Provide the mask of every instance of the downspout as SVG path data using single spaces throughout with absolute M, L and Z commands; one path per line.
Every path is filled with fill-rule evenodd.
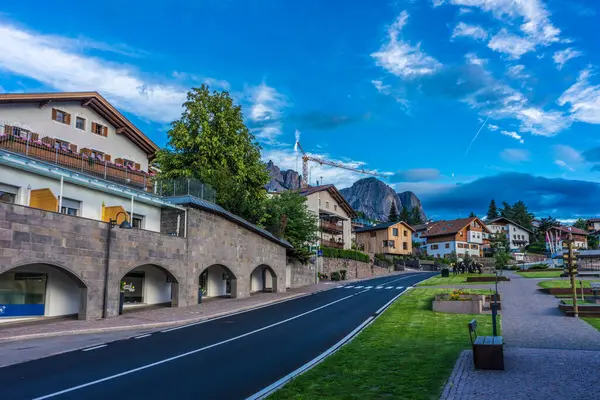
M 108 286 L 109 278 L 108 280 L 109 272 L 110 253 L 111 243 L 111 239 L 112 223 L 109 219 L 108 225 L 107 246 L 105 263 L 104 280 L 103 308 L 102 318 L 107 318 L 108 310 Z
M 62 176 L 61 175 L 60 182 L 60 193 L 58 207 L 57 213 L 61 213 L 62 209 L 63 197 L 64 177 Z
M 184 238 L 187 238 L 187 232 L 188 214 L 188 209 L 186 208 L 184 212 Z

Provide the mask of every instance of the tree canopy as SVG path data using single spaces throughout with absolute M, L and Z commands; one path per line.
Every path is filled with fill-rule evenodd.
M 416 225 L 421 224 L 424 222 L 419 208 L 417 207 L 413 207 L 410 212 L 409 223 L 411 225 Z
M 488 220 L 490 220 L 499 217 L 500 215 L 499 213 L 494 199 L 492 199 L 488 208 L 487 216 Z
M 227 210 L 243 217 L 251 222 L 258 223 L 263 216 L 266 193 L 264 186 L 269 182 L 269 175 L 261 158 L 260 147 L 244 123 L 241 107 L 234 104 L 228 92 L 209 91 L 208 86 L 203 85 L 188 92 L 181 118 L 173 122 L 169 131 L 167 147 L 157 153 L 155 163 L 161 171 L 158 178 L 194 177 L 216 189 L 216 202 Z
M 399 217 L 397 208 L 396 203 L 395 201 L 392 201 L 389 212 L 388 217 L 388 221 L 390 222 L 394 222 L 399 221 Z
M 518 201 L 512 205 L 508 204 L 507 202 L 503 202 L 503 208 L 501 211 L 501 216 L 513 221 L 522 226 L 532 231 L 532 223 L 534 218 L 533 214 L 529 212 L 525 204 L 522 201 Z
M 399 220 L 404 222 L 410 224 L 410 213 L 406 206 L 402 206 L 401 212 L 400 213 Z
M 572 225 L 575 227 L 583 230 L 587 230 L 587 220 L 580 218 L 576 220 L 576 222 Z
M 306 203 L 308 199 L 295 191 L 285 191 L 267 200 L 265 204 L 265 210 L 264 225 L 267 230 L 277 237 L 283 238 L 289 242 L 294 248 L 291 252 L 291 256 L 299 259 L 305 263 L 310 255 L 306 246 L 316 241 L 318 229 L 318 220 L 315 214 L 308 210 Z

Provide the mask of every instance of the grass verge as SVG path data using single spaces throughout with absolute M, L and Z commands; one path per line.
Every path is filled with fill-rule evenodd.
M 517 274 L 525 278 L 553 278 L 560 277 L 563 271 L 562 270 L 556 271 L 552 270 L 554 271 L 534 272 L 517 272 Z
M 595 328 L 600 331 L 600 318 L 582 318 L 583 320 Z
M 431 278 L 421 282 L 416 285 L 419 286 L 430 286 L 465 285 L 477 285 L 494 284 L 494 282 L 466 282 L 467 277 L 496 277 L 492 274 L 463 274 L 453 275 L 451 274 L 450 276 L 445 278 L 440 275 Z
M 491 335 L 491 318 L 487 315 L 471 315 L 435 313 L 431 310 L 431 302 L 436 294 L 449 291 L 442 289 L 414 289 L 400 298 L 378 319 L 351 342 L 311 370 L 297 378 L 268 398 L 273 399 L 379 399 L 384 398 L 422 400 L 438 399 L 442 389 L 454 366 L 456 360 L 462 350 L 470 348 L 467 323 L 477 317 L 480 335 Z M 468 290 L 469 293 L 488 293 L 484 290 Z
M 555 280 L 538 282 L 537 285 L 541 288 L 546 288 L 544 289 L 553 288 L 570 288 L 571 284 L 569 279 L 565 279 L 563 280 Z M 590 287 L 590 282 L 596 282 L 600 283 L 600 281 L 580 280 L 577 280 L 576 284 L 578 289 L 580 286 L 580 281 L 583 282 L 583 287 Z

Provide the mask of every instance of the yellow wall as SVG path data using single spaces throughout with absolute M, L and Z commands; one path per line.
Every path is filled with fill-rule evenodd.
M 364 251 L 368 253 L 381 254 L 406 255 L 412 254 L 412 232 L 407 226 L 400 222 L 387 228 L 380 229 L 375 231 L 359 232 L 356 233 L 356 238 L 357 244 L 364 246 Z M 394 240 L 395 244 L 394 248 L 383 246 L 383 241 Z M 393 236 L 393 229 L 398 228 L 398 236 Z M 404 248 L 403 243 L 406 243 L 406 251 Z M 406 230 L 407 236 L 403 235 Z

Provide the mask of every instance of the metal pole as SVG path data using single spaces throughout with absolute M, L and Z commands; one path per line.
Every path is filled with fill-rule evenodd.
M 133 226 L 132 220 L 133 222 L 134 208 L 134 197 L 132 194 L 131 199 L 130 213 L 130 217 L 129 221 L 132 226 Z
M 491 305 L 492 317 L 492 322 L 493 336 L 498 336 L 497 333 L 497 308 L 498 286 L 498 272 L 496 270 L 495 274 L 496 276 L 495 285 L 495 290 L 494 301 Z
M 65 177 L 61 176 L 60 183 L 60 193 L 59 197 L 58 210 L 57 212 L 61 213 L 62 209 L 63 197 L 63 192 L 64 178 Z
M 105 263 L 104 280 L 103 306 L 102 318 L 107 318 L 108 310 L 108 286 L 109 278 L 108 280 L 109 272 L 110 253 L 111 239 L 112 221 L 109 220 L 108 227 L 107 242 L 106 259 Z
M 104 170 L 104 179 L 106 179 L 107 175 L 107 160 L 105 160 L 104 163 L 105 164 L 104 167 L 105 167 Z
M 574 257 L 573 246 L 573 236 L 571 232 L 569 232 L 569 250 L 568 248 L 569 254 L 569 265 L 568 265 L 570 276 L 571 287 L 572 291 L 573 311 L 573 316 L 578 319 L 578 310 L 576 286 L 575 278 L 576 270 L 576 262 Z

